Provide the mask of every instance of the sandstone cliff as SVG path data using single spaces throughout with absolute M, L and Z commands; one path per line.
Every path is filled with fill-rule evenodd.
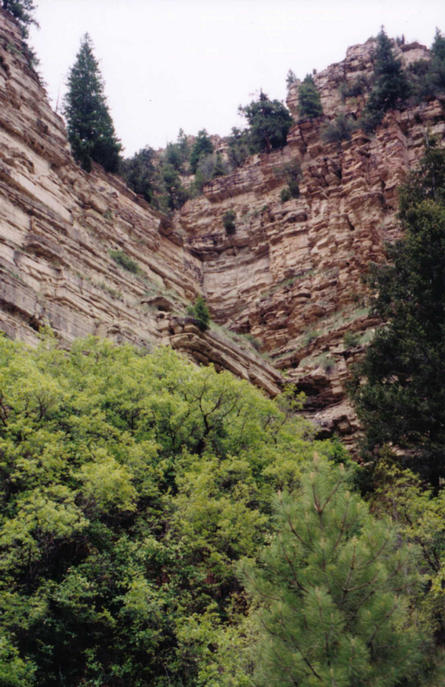
M 49 325 L 62 340 L 68 343 L 77 337 L 94 334 L 149 347 L 158 343 L 168 343 L 203 362 L 213 362 L 257 383 L 271 393 L 277 393 L 279 376 L 246 342 L 242 346 L 216 330 L 203 335 L 186 315 L 186 307 L 202 289 L 202 262 L 185 247 L 181 236 L 168 227 L 164 219 L 128 189 L 119 178 L 106 174 L 98 167 L 90 175 L 83 172 L 71 157 L 63 121 L 49 107 L 45 93 L 35 73 L 29 66 L 17 27 L 0 11 L 0 328 L 11 337 L 34 342 L 42 325 Z M 128 259 L 135 272 L 123 268 L 117 259 L 123 255 Z
M 325 116 L 297 124 L 291 129 L 286 147 L 281 151 L 256 156 L 230 175 L 216 179 L 204 189 L 204 195 L 186 204 L 176 219 L 176 229 L 185 231 L 190 252 L 202 261 L 203 288 L 216 319 L 235 331 L 249 333 L 257 338 L 274 363 L 307 394 L 306 411 L 319 426 L 320 434 L 338 432 L 344 436 L 356 432 L 357 422 L 343 390 L 349 361 L 362 351 L 376 323 L 369 318 L 362 279 L 370 262 L 383 260 L 385 243 L 399 235 L 397 186 L 422 154 L 426 133 L 443 140 L 445 132 L 444 103 L 436 100 L 400 111 L 388 113 L 374 136 L 367 136 L 361 130 L 354 132 L 351 141 L 325 144 L 320 134 L 327 121 L 341 112 L 357 117 L 363 107 L 365 96 L 342 99 L 339 90 L 341 84 L 350 84 L 361 75 L 369 79 L 372 72 L 371 53 L 375 43 L 371 39 L 365 45 L 350 48 L 343 63 L 333 65 L 313 77 L 321 93 Z M 286 169 L 300 169 L 300 197 L 282 203 L 280 195 L 285 184 Z M 427 49 L 416 43 L 395 48 L 405 64 L 428 57 Z M 236 234 L 227 237 L 222 217 L 228 209 L 236 213 Z M 288 104 L 297 120 L 297 84 L 290 88 Z
M 33 343 L 41 326 L 48 323 L 64 342 L 92 333 L 148 347 L 167 342 L 201 362 L 212 362 L 248 379 L 275 395 L 284 374 L 308 394 L 307 412 L 318 424 L 321 434 L 337 431 L 347 436 L 356 432 L 357 423 L 345 397 L 344 386 L 349 360 L 361 352 L 375 325 L 368 315 L 362 278 L 369 262 L 383 259 L 385 242 L 398 236 L 397 186 L 421 154 L 426 131 L 444 139 L 444 104 L 435 100 L 404 111 L 388 113 L 374 137 L 357 130 L 349 142 L 324 144 L 320 135 L 325 122 L 342 110 L 356 117 L 363 106 L 364 96 L 342 100 L 338 88 L 372 72 L 372 41 L 349 49 L 345 60 L 314 76 L 326 114 L 321 119 L 294 124 L 284 150 L 249 158 L 241 168 L 206 185 L 202 196 L 189 201 L 170 221 L 160 216 L 116 178 L 97 168 L 86 175 L 71 159 L 63 121 L 50 109 L 43 89 L 26 60 L 16 27 L 0 11 L 0 328 L 7 334 Z M 186 315 L 186 306 L 203 292 L 218 326 L 203 335 Z M 300 169 L 300 196 L 282 203 L 281 195 L 289 169 Z M 428 54 L 424 47 L 414 44 L 397 48 L 406 63 Z M 222 222 L 226 210 L 235 211 L 236 233 L 228 236 Z M 288 106 L 295 115 L 297 93 L 295 85 L 289 91 Z M 255 352 L 245 335 L 255 338 L 269 361 Z M 136 271 L 124 270 L 118 259 L 124 254 Z

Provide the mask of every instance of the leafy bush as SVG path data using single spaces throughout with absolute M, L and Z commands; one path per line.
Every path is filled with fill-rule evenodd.
M 233 210 L 229 210 L 224 213 L 223 219 L 223 224 L 227 234 L 232 236 L 236 231 L 236 227 L 235 223 L 236 215 Z
M 274 491 L 298 484 L 302 461 L 307 460 L 314 448 L 302 436 L 311 432 L 305 422 L 290 418 L 255 388 L 225 372 L 194 366 L 164 347 L 151 355 L 92 339 L 75 342 L 70 352 L 55 349 L 50 341 L 31 351 L 2 337 L 0 341 L 0 426 L 1 466 L 0 499 L 2 516 L 0 526 L 0 678 L 7 687 L 59 687 L 63 685 L 130 685 L 134 687 L 181 685 L 187 687 L 203 684 L 199 675 L 209 670 L 216 685 L 222 677 L 215 663 L 215 646 L 234 642 L 239 621 L 240 585 L 234 574 L 234 564 L 242 555 L 254 556 L 271 530 L 270 510 Z
M 288 186 L 282 189 L 280 195 L 281 202 L 284 203 L 290 200 L 292 196 L 291 197 L 291 192 Z
M 354 348 L 355 347 L 359 345 L 360 341 L 360 335 L 356 332 L 347 331 L 344 336 L 343 338 L 343 342 L 346 349 Z
M 154 150 L 147 146 L 138 152 L 131 158 L 126 159 L 121 162 L 120 173 L 129 187 L 136 193 L 142 196 L 150 203 L 154 200 L 154 196 L 156 191 L 157 177 L 157 170 L 155 166 L 156 155 Z
M 120 266 L 126 270 L 132 273 L 137 274 L 140 270 L 140 269 L 136 262 L 125 253 L 121 250 L 112 250 L 109 254 L 112 259 Z
M 357 124 L 354 119 L 343 114 L 339 114 L 333 121 L 326 125 L 321 134 L 322 138 L 326 142 L 335 142 L 339 143 L 344 140 L 350 140 L 352 132 L 357 129 Z
M 323 114 L 319 91 L 316 87 L 312 76 L 308 73 L 299 88 L 298 103 L 299 115 L 300 119 L 310 119 L 318 117 Z
M 189 306 L 188 313 L 194 318 L 199 329 L 204 332 L 209 328 L 210 316 L 209 312 L 208 307 L 205 300 L 201 295 L 196 300 L 193 306 Z
M 229 163 L 235 168 L 241 166 L 246 160 L 250 153 L 249 132 L 246 130 L 242 131 L 238 128 L 234 127 L 228 141 L 228 155 Z

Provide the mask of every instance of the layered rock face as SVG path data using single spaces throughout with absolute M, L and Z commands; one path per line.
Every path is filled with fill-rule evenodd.
M 248 346 L 243 347 L 217 331 L 202 335 L 190 319 L 185 318 L 186 306 L 201 292 L 202 264 L 183 244 L 182 238 L 140 198 L 127 189 L 119 178 L 104 173 L 99 167 L 87 175 L 71 158 L 63 120 L 52 111 L 37 77 L 29 65 L 17 28 L 4 12 L 0 11 L 0 329 L 8 335 L 32 343 L 36 341 L 41 327 L 48 324 L 66 345 L 75 338 L 93 334 L 148 347 L 160 343 L 169 343 L 200 361 L 213 362 L 257 383 L 271 393 L 277 393 L 279 374 Z
M 342 111 L 356 117 L 362 111 L 365 96 L 347 97 L 349 86 L 372 75 L 372 41 L 349 49 L 345 60 L 314 76 L 326 114 L 321 119 L 296 123 L 283 150 L 251 157 L 237 170 L 208 184 L 201 196 L 190 201 L 168 222 L 123 185 L 121 181 L 97 168 L 87 175 L 72 161 L 62 119 L 51 111 L 40 83 L 27 62 L 16 27 L 0 10 L 0 329 L 12 337 L 35 343 L 42 325 L 48 324 L 67 345 L 76 337 L 94 334 L 147 347 L 168 343 L 202 363 L 212 362 L 254 382 L 271 394 L 277 393 L 285 378 L 307 393 L 306 412 L 318 423 L 320 435 L 336 432 L 352 438 L 358 427 L 344 391 L 349 362 L 362 352 L 376 324 L 368 315 L 364 281 L 369 262 L 384 260 L 384 244 L 398 236 L 397 187 L 421 155 L 426 133 L 444 140 L 444 105 L 437 100 L 388 114 L 373 137 L 357 130 L 349 141 L 325 144 L 321 135 L 326 122 Z M 217 325 L 203 335 L 185 311 L 200 292 L 205 296 Z M 428 56 L 428 51 L 417 43 L 396 48 L 405 64 Z M 283 201 L 280 194 L 290 179 L 298 177 L 299 197 Z M 226 211 L 234 211 L 236 232 L 228 234 L 223 224 Z M 290 88 L 288 104 L 297 121 L 297 84 Z M 265 357 L 257 354 L 248 339 L 255 339 Z
M 344 391 L 349 361 L 362 351 L 376 323 L 370 319 L 366 305 L 366 288 L 362 280 L 370 262 L 383 261 L 385 243 L 399 236 L 397 187 L 422 154 L 426 133 L 443 140 L 445 130 L 443 102 L 433 101 L 403 111 L 389 112 L 374 136 L 367 136 L 359 129 L 348 142 L 323 143 L 322 133 L 327 121 L 342 112 L 356 118 L 363 107 L 365 96 L 341 98 L 340 89 L 371 76 L 374 41 L 370 39 L 366 44 L 349 48 L 345 61 L 331 66 L 313 78 L 321 94 L 324 116 L 316 120 L 301 122 L 291 129 L 286 147 L 281 151 L 256 156 L 230 175 L 216 179 L 204 189 L 203 196 L 187 203 L 176 220 L 176 229 L 186 231 L 190 252 L 202 260 L 203 289 L 216 319 L 235 331 L 249 333 L 257 338 L 276 366 L 308 396 L 306 411 L 318 424 L 321 433 L 355 434 L 357 423 Z M 405 64 L 428 57 L 428 50 L 416 43 L 395 48 Z M 282 202 L 281 193 L 289 177 L 299 169 L 299 197 Z M 236 234 L 227 235 L 222 221 L 228 209 L 235 213 Z M 290 88 L 288 104 L 297 120 L 297 84 Z

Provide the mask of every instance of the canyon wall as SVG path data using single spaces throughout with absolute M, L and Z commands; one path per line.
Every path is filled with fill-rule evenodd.
M 389 112 L 374 135 L 368 136 L 358 129 L 347 142 L 325 143 L 322 135 L 325 124 L 341 112 L 356 119 L 362 110 L 365 96 L 341 98 L 339 87 L 343 84 L 351 85 L 359 76 L 369 79 L 372 73 L 372 51 L 376 41 L 370 40 L 363 45 L 350 47 L 345 60 L 314 76 L 323 103 L 324 117 L 295 124 L 288 135 L 288 144 L 283 150 L 255 156 L 231 174 L 213 180 L 204 190 L 204 195 L 187 203 L 176 219 L 176 228 L 185 231 L 190 252 L 202 260 L 203 288 L 216 320 L 235 331 L 248 333 L 257 339 L 276 367 L 307 394 L 306 412 L 317 424 L 321 435 L 337 432 L 347 437 L 357 431 L 357 422 L 343 391 L 350 361 L 362 352 L 376 324 L 368 314 L 366 288 L 363 282 L 369 263 L 383 261 L 385 243 L 399 236 L 397 188 L 422 154 L 427 134 L 443 142 L 445 132 L 444 103 L 436 100 L 398 111 Z M 395 48 L 405 65 L 429 55 L 426 48 L 416 43 Z M 280 197 L 290 171 L 299 169 L 299 197 L 283 202 Z M 228 209 L 235 213 L 236 233 L 227 236 L 222 219 Z M 288 106 L 297 120 L 297 83 L 290 88 Z
M 62 119 L 51 110 L 40 82 L 29 65 L 16 27 L 0 10 L 0 329 L 9 336 L 34 343 L 43 324 L 49 325 L 66 346 L 76 337 L 94 334 L 149 348 L 158 344 L 170 344 L 200 362 L 212 362 L 258 384 L 270 394 L 277 393 L 285 380 L 293 382 L 307 394 L 306 413 L 316 421 L 321 436 L 336 432 L 352 438 L 358 425 L 343 391 L 350 361 L 361 354 L 376 324 L 368 315 L 366 289 L 362 279 L 370 261 L 384 260 L 384 244 L 400 235 L 397 217 L 397 187 L 421 155 L 426 134 L 445 139 L 444 103 L 436 100 L 387 114 L 374 136 L 368 136 L 358 129 L 347 142 L 325 143 L 321 134 L 326 123 L 340 112 L 358 118 L 366 96 L 342 97 L 339 89 L 371 74 L 373 41 L 349 49 L 344 61 L 314 75 L 324 109 L 323 117 L 293 125 L 285 149 L 249 158 L 242 167 L 205 185 L 203 195 L 189 201 L 170 219 L 161 216 L 116 178 L 96 167 L 87 175 L 71 158 Z M 209 331 L 202 334 L 186 310 L 200 292 L 206 297 L 215 323 Z M 405 64 L 429 55 L 423 46 L 413 44 L 396 47 Z M 298 169 L 299 197 L 283 201 L 280 193 Z M 222 218 L 229 209 L 235 213 L 235 233 L 227 234 Z M 290 87 L 288 105 L 297 122 L 297 83 Z
M 92 334 L 149 348 L 157 344 L 169 344 L 202 362 L 212 362 L 258 384 L 273 394 L 278 392 L 280 375 L 245 342 L 238 342 L 215 329 L 202 335 L 185 310 L 202 290 L 202 262 L 187 249 L 181 236 L 141 198 L 132 193 L 118 177 L 106 174 L 98 166 L 88 175 L 71 158 L 63 120 L 50 109 L 44 90 L 29 62 L 16 25 L 0 10 L 0 329 L 10 337 L 35 344 L 42 326 L 49 325 L 66 346 L 75 338 Z

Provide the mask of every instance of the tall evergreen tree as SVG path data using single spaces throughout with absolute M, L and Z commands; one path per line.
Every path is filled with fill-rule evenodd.
M 214 148 L 211 140 L 206 130 L 204 129 L 198 132 L 195 142 L 191 151 L 190 158 L 190 165 L 192 173 L 196 173 L 199 162 L 205 157 L 213 153 Z
M 261 91 L 258 100 L 250 103 L 249 105 L 239 108 L 239 112 L 246 118 L 249 125 L 249 147 L 252 152 L 265 152 L 269 153 L 273 149 L 281 148 L 286 144 L 288 132 L 292 124 L 292 118 L 286 107 L 278 100 L 270 100 L 268 96 Z
M 359 369 L 353 394 L 366 434 L 366 448 L 371 457 L 385 444 L 397 445 L 400 459 L 428 479 L 437 490 L 441 478 L 445 477 L 445 189 L 445 151 L 430 144 L 417 172 L 412 173 L 400 194 L 400 215 L 406 236 L 389 249 L 389 264 L 373 267 L 371 281 L 376 293 L 373 312 L 387 323 L 379 329 Z
M 257 565 L 244 564 L 244 578 L 260 609 L 254 614 L 258 629 L 258 643 L 253 655 L 254 673 L 253 684 L 257 687 L 328 687 L 390 687 L 422 684 L 422 655 L 427 646 L 410 612 L 407 595 L 415 589 L 409 549 L 400 545 L 396 531 L 386 522 L 373 517 L 359 495 L 351 493 L 346 471 L 318 459 L 303 477 L 301 487 L 295 494 L 282 495 L 277 511 L 276 536 L 264 550 Z
M 300 85 L 299 90 L 298 100 L 299 114 L 301 119 L 309 118 L 310 119 L 318 117 L 322 115 L 323 111 L 320 98 L 320 94 L 316 86 L 312 76 L 308 74 Z
M 93 53 L 92 43 L 89 35 L 85 33 L 75 62 L 68 77 L 68 91 L 66 95 L 64 113 L 66 117 L 68 126 L 68 136 L 74 157 L 86 171 L 90 171 L 92 159 L 102 165 L 106 171 L 114 172 L 118 170 L 121 145 L 115 133 L 114 126 L 109 112 L 104 93 L 104 85 L 99 69 L 98 62 Z
M 385 112 L 401 105 L 406 99 L 410 92 L 409 83 L 400 61 L 393 55 L 391 41 L 382 28 L 377 37 L 377 44 L 374 56 L 374 75 L 375 81 L 365 109 L 362 121 L 365 130 L 370 131 L 374 130 L 381 121 Z

